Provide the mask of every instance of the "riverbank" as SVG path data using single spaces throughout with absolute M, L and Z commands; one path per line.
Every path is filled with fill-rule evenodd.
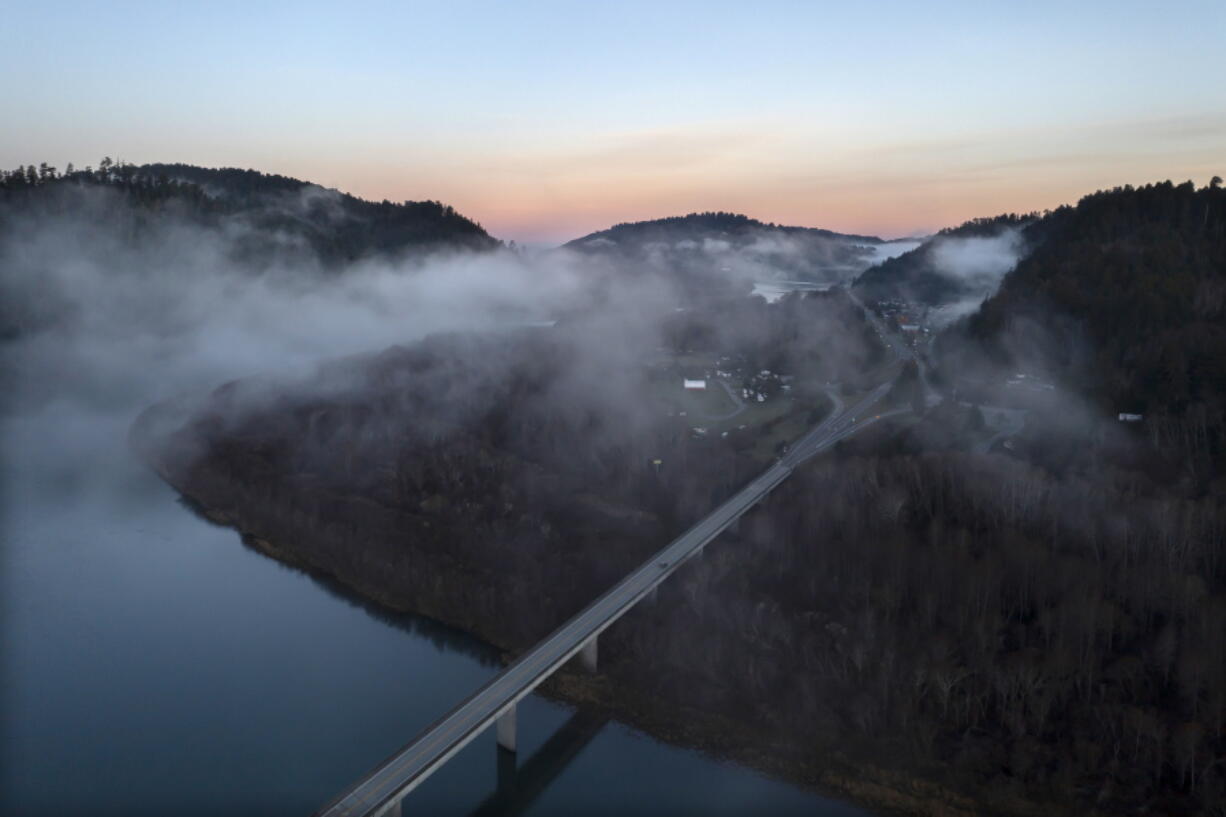
M 930 817 L 968 817 L 979 814 L 1036 815 L 1059 813 L 1018 802 L 985 805 L 918 774 L 859 761 L 832 746 L 831 739 L 806 741 L 793 734 L 777 733 L 717 709 L 687 706 L 676 699 L 653 694 L 651 689 L 620 671 L 635 658 L 619 642 L 618 628 L 636 628 L 633 614 L 606 635 L 602 650 L 602 672 L 594 676 L 565 668 L 541 687 L 542 694 L 568 705 L 596 709 L 660 740 L 682 747 L 697 749 L 719 760 L 731 761 L 823 795 L 839 797 L 881 812 Z M 343 567 L 368 563 L 361 560 L 341 562 L 311 558 L 320 548 L 296 546 L 303 541 L 285 521 L 308 522 L 292 513 L 252 513 L 249 502 L 233 502 L 235 495 L 206 480 L 193 483 L 165 451 L 160 451 L 150 431 L 156 411 L 133 426 L 133 446 L 159 474 L 212 521 L 236 528 L 250 547 L 279 562 L 329 579 L 356 595 L 391 610 L 419 614 L 468 632 L 499 649 L 509 661 L 521 647 L 503 630 L 484 626 L 449 596 L 417 594 L 412 600 L 370 573 Z M 419 570 L 445 585 L 464 580 L 446 573 L 448 567 L 422 563 Z M 871 756 L 879 747 L 864 750 L 859 756 Z M 269 520 L 281 519 L 280 528 Z
M 807 753 L 794 742 L 753 728 L 742 721 L 692 707 L 664 706 L 650 694 L 618 683 L 607 676 L 565 666 L 538 688 L 537 692 L 552 700 L 609 716 L 660 741 L 701 752 L 721 762 L 731 762 L 826 797 L 843 799 L 876 812 L 914 817 L 1041 817 L 1062 812 L 1020 800 L 991 804 L 975 800 L 944 785 L 907 772 L 856 761 L 842 753 Z M 420 609 L 375 588 L 346 577 L 324 572 L 298 558 L 293 548 L 243 528 L 241 519 L 229 513 L 203 510 L 212 521 L 235 528 L 248 546 L 285 565 L 328 578 L 362 599 L 395 612 L 424 615 L 450 627 L 464 628 L 444 608 Z M 507 665 L 518 656 L 508 646 L 477 630 L 469 633 L 500 650 Z

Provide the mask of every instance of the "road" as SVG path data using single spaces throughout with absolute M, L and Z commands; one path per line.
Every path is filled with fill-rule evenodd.
M 495 720 L 533 690 L 552 673 L 698 552 L 790 474 L 792 467 L 776 462 L 747 486 L 500 673 L 356 785 L 318 814 L 334 817 L 371 814 L 396 797 L 408 792 Z
M 845 409 L 839 414 L 832 413 L 828 418 L 791 445 L 781 461 L 790 467 L 794 467 L 810 457 L 883 418 L 907 412 L 910 409 L 898 409 L 887 412 L 873 412 L 873 408 L 889 391 L 893 384 L 892 379 L 877 387 L 858 401 L 849 409 Z
M 910 410 L 905 409 L 869 414 L 873 408 L 889 391 L 899 370 L 895 367 L 889 379 L 841 413 L 834 413 L 795 443 L 788 452 L 755 479 L 455 707 L 330 804 L 316 813 L 321 817 L 350 817 L 380 814 L 414 788 L 528 694 L 660 584 L 789 476 L 793 468 L 804 460 L 884 418 Z M 887 340 L 897 357 L 910 357 L 910 350 Z
M 1023 430 L 1026 421 L 1027 411 L 1023 409 L 1018 409 L 985 405 L 981 405 L 977 407 L 982 414 L 989 428 L 994 431 L 992 435 L 972 447 L 972 451 L 986 455 L 998 441 L 1015 436 Z M 971 403 L 961 402 L 962 406 L 972 407 Z
M 830 384 L 821 387 L 823 391 L 831 402 L 832 406 L 828 414 L 828 418 L 841 414 L 844 407 L 844 402 L 839 394 L 835 385 Z
M 470 696 L 318 814 L 333 817 L 374 814 L 386 804 L 406 794 L 575 655 L 579 650 L 648 594 L 789 476 L 795 465 L 883 418 L 908 411 L 904 409 L 868 416 L 867 411 L 888 392 L 891 383 L 886 382 L 838 416 L 833 415 L 798 441 L 782 458 L 712 512 Z
M 732 411 L 721 415 L 704 415 L 702 419 L 709 421 L 719 422 L 733 418 L 737 416 L 745 410 L 746 406 L 742 399 L 726 382 L 721 379 L 716 378 L 708 382 L 715 382 L 722 387 L 735 407 Z

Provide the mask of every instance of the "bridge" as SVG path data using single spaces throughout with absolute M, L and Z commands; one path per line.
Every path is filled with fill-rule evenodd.
M 803 461 L 886 417 L 909 412 L 910 408 L 870 413 L 897 379 L 897 366 L 890 378 L 851 407 L 833 414 L 794 443 L 787 453 L 729 499 L 499 673 L 349 789 L 319 811 L 315 817 L 373 817 L 398 813 L 402 799 L 491 725 L 495 725 L 499 747 L 513 753 L 516 748 L 516 705 L 575 655 L 588 670 L 597 670 L 599 635 L 643 599 L 652 595 L 658 586 L 779 485 Z M 890 341 L 889 346 L 899 359 L 910 356 L 910 351 Z

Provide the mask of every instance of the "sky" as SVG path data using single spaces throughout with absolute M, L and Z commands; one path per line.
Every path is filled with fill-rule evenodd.
M 1100 188 L 1170 179 L 1204 184 L 1226 166 L 1226 2 L 1206 2 L 847 3 L 789 2 L 346 2 L 25 2 L 4 4 L 7 34 L 0 56 L 0 166 L 94 164 L 105 155 L 135 163 L 160 161 L 250 168 L 302 178 L 371 199 L 446 201 L 502 239 L 554 244 L 618 223 L 707 210 L 738 211 L 763 220 L 893 237 L 921 234 L 974 217 L 1055 207 Z

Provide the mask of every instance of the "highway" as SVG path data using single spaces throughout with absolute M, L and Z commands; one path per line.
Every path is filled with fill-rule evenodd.
M 514 706 L 654 589 L 789 476 L 793 468 L 810 457 L 886 417 L 910 411 L 905 409 L 869 414 L 873 407 L 887 394 L 899 371 L 895 367 L 889 379 L 841 413 L 835 413 L 794 443 L 789 451 L 741 490 L 619 582 L 364 777 L 361 781 L 315 814 L 319 817 L 351 817 L 384 813 L 501 716 L 513 717 Z M 886 341 L 897 357 L 910 357 L 910 349 Z
M 876 388 L 840 414 L 833 414 L 790 446 L 781 461 L 790 467 L 794 467 L 809 458 L 882 418 L 902 413 L 910 409 L 872 413 L 873 406 L 886 396 L 895 381 L 891 379 Z
M 336 817 L 373 814 L 389 802 L 408 792 L 532 690 L 594 638 L 710 542 L 791 473 L 791 467 L 777 462 L 730 499 L 658 553 L 457 706 L 318 814 Z
M 323 817 L 349 817 L 372 814 L 406 794 L 558 669 L 693 556 L 790 475 L 794 465 L 881 419 L 906 410 L 861 417 L 856 412 L 866 413 L 890 388 L 887 382 L 837 417 L 832 416 L 796 443 L 782 458 L 708 515 L 428 728 L 339 798 L 317 813 Z

